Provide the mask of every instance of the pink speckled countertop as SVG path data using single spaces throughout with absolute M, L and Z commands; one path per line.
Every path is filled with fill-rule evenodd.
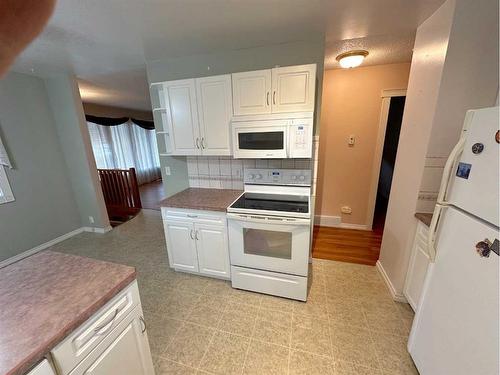
M 225 212 L 228 206 L 240 196 L 244 192 L 239 190 L 218 189 L 196 188 L 188 188 L 160 202 L 161 207 L 170 207 L 190 209 L 216 211 L 221 211 Z
M 44 251 L 0 269 L 0 374 L 23 374 L 60 342 L 114 296 L 134 280 L 136 276 L 135 268 L 77 256 L 48 251 Z

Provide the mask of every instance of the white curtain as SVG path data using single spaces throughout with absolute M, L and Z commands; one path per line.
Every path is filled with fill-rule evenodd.
M 87 122 L 94 155 L 97 167 L 100 169 L 127 169 L 133 167 L 135 168 L 139 185 L 159 179 L 161 176 L 159 159 L 157 147 L 155 131 L 143 129 L 129 120 L 124 124 L 113 126 L 103 126 L 91 122 Z

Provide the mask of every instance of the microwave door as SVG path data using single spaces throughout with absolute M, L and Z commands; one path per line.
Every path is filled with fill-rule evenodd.
M 236 158 L 287 158 L 287 152 L 288 134 L 286 126 L 274 127 L 235 127 L 233 134 L 233 144 L 235 145 L 234 156 Z

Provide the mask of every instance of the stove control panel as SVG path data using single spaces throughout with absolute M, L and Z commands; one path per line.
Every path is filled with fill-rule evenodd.
M 256 169 L 252 168 L 244 170 L 244 183 L 249 184 L 276 185 L 288 185 L 311 186 L 311 170 L 281 169 Z

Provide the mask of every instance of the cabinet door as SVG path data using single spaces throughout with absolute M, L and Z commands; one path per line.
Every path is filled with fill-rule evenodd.
M 164 91 L 166 96 L 168 128 L 172 145 L 172 155 L 195 155 L 200 153 L 199 124 L 197 111 L 195 81 L 194 79 L 181 80 L 168 82 L 164 83 Z
M 405 280 L 404 294 L 412 308 L 416 311 L 422 291 L 425 278 L 430 260 L 427 251 L 427 246 L 420 234 L 423 230 L 427 231 L 429 229 L 419 222 L 418 224 L 417 231 L 414 241 L 406 281 Z
M 50 364 L 47 359 L 44 359 L 30 371 L 25 375 L 56 375 Z
M 164 224 L 170 267 L 177 269 L 193 272 L 198 272 L 198 263 L 194 233 L 194 227 L 191 222 L 175 221 L 166 221 Z
M 78 375 L 82 374 L 93 375 L 126 374 L 149 375 L 153 375 L 154 371 L 147 336 L 142 318 L 142 312 L 140 308 L 136 308 L 127 319 L 127 323 L 122 326 L 117 327 L 117 332 L 113 331 L 109 336 L 113 335 L 113 339 L 106 348 L 99 349 L 100 354 L 95 351 L 77 367 L 72 371 L 71 375 Z
M 232 74 L 233 92 L 233 109 L 234 115 L 243 115 L 264 114 L 271 113 L 271 69 L 263 70 L 247 72 L 237 73 Z
M 215 276 L 228 279 L 230 278 L 230 267 L 228 245 L 227 234 L 227 230 L 225 226 L 221 226 L 195 223 L 195 227 L 197 240 L 196 242 L 198 254 L 199 266 L 199 272 L 203 274 Z
M 272 113 L 289 112 L 301 112 L 314 111 L 316 66 L 315 64 L 286 67 L 272 68 Z
M 201 151 L 203 155 L 230 155 L 231 151 L 230 144 L 230 123 L 232 111 L 231 75 L 221 75 L 196 79 L 197 100 L 201 142 Z

